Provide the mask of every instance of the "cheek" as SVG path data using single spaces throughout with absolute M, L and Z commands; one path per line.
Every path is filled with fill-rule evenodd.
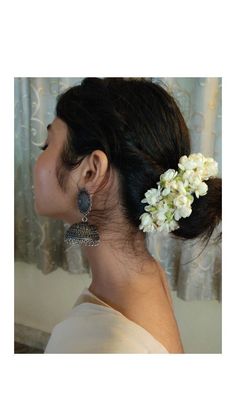
M 53 203 L 57 199 L 58 189 L 57 180 L 55 174 L 55 168 L 53 163 L 42 155 L 38 157 L 38 158 L 35 164 L 33 172 L 34 183 L 35 203 L 35 208 L 37 212 L 41 214 L 46 213 L 52 209 Z

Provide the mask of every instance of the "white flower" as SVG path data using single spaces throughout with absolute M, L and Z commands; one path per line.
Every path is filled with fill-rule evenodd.
M 195 171 L 191 169 L 191 170 L 189 169 L 185 171 L 184 172 L 182 176 L 182 177 L 184 180 L 188 180 L 189 178 L 195 174 Z
M 181 216 L 184 218 L 188 217 L 192 213 L 192 209 L 191 206 L 183 206 L 185 207 L 181 207 L 180 210 L 179 208 Z
M 150 214 L 154 212 L 155 210 L 156 212 L 156 206 L 150 205 L 148 205 L 144 207 L 144 210 L 150 213 Z
M 162 181 L 163 182 L 165 186 L 169 184 L 169 182 L 177 176 L 178 172 L 177 172 L 173 169 L 168 169 L 167 171 L 160 176 L 160 181 Z
M 153 222 L 153 220 L 150 214 L 146 213 L 144 213 L 138 218 L 141 219 L 141 224 L 139 225 L 139 229 L 144 231 L 145 232 L 153 232 L 156 228 Z
M 188 158 L 186 155 L 185 155 L 180 158 L 178 166 L 184 171 L 189 170 L 195 169 L 199 170 L 203 169 L 203 167 L 205 163 L 205 157 L 201 154 L 203 153 L 191 153 Z
M 181 195 L 181 194 L 179 195 L 175 198 L 173 202 L 176 207 L 179 208 L 185 206 L 189 204 L 189 201 L 186 195 Z
M 186 180 L 183 181 L 178 179 L 179 180 L 175 180 L 171 182 L 171 188 L 175 191 L 176 191 L 181 194 L 186 195 L 187 193 L 186 187 L 188 186 L 188 181 Z
M 194 197 L 190 194 L 188 194 L 187 197 L 189 201 L 190 206 L 194 200 Z
M 165 202 L 164 200 L 159 203 L 157 208 L 155 212 L 153 213 L 153 217 L 156 222 L 157 220 L 157 223 L 161 222 L 165 220 L 166 220 L 166 214 L 169 210 L 169 206 L 166 201 Z
M 218 173 L 218 164 L 213 158 L 206 158 L 200 153 L 193 153 L 188 157 L 185 155 L 180 158 L 178 166 L 181 170 L 176 171 L 173 169 L 169 169 L 160 176 L 160 180 L 157 184 L 159 189 L 152 188 L 145 193 L 145 198 L 140 202 L 145 202 L 149 204 L 145 208 L 146 213 L 142 214 L 139 228 L 146 232 L 151 232 L 156 230 L 170 232 L 180 227 L 177 221 L 181 218 L 189 217 L 192 212 L 191 204 L 194 202 L 193 192 L 199 198 L 207 193 L 208 187 L 204 180 L 207 180 Z
M 190 174 L 188 178 L 188 181 L 191 188 L 192 189 L 194 190 L 198 188 L 198 187 L 201 183 L 202 182 L 200 177 L 199 176 L 199 175 L 194 172 Z
M 179 209 L 176 209 L 174 215 L 174 219 L 177 221 L 182 217 L 180 213 Z
M 206 194 L 208 189 L 208 187 L 206 183 L 205 182 L 201 182 L 199 186 L 198 186 L 196 190 L 195 188 L 195 194 L 197 197 L 198 199 L 200 195 L 201 196 L 202 196 Z
M 189 205 L 185 206 L 184 206 L 176 209 L 174 215 L 175 220 L 179 221 L 178 220 L 183 217 L 184 218 L 188 217 L 192 213 L 192 209 L 191 206 L 187 206 Z
M 216 176 L 218 172 L 218 163 L 212 158 L 207 158 L 206 157 L 202 175 L 202 178 L 203 176 L 204 180 L 208 180 L 210 176 L 211 177 Z
M 178 164 L 179 168 L 181 168 L 183 170 L 189 170 L 193 169 L 197 167 L 196 162 L 193 160 L 191 160 L 185 155 L 181 157 Z
M 171 189 L 173 180 L 174 182 L 174 178 L 179 174 L 173 169 L 168 169 L 167 171 L 160 176 L 160 181 L 159 183 L 163 188 L 162 192 L 162 196 L 166 196 L 170 193 Z
M 161 197 L 161 188 L 159 184 L 158 189 L 154 188 L 149 189 L 145 194 L 145 198 L 140 201 L 143 203 L 147 202 L 148 204 L 153 205 L 157 204 Z
M 190 161 L 194 161 L 194 162 L 196 166 L 196 168 L 200 169 L 202 168 L 204 164 L 205 158 L 201 153 L 192 153 L 191 155 L 190 153 L 189 159 Z
M 162 196 L 166 196 L 169 195 L 170 191 L 170 187 L 165 187 L 167 188 L 164 188 L 162 192 Z
M 179 224 L 174 220 L 171 220 L 173 221 L 163 223 L 161 226 L 157 227 L 157 230 L 162 231 L 168 233 L 179 228 Z
M 218 172 L 218 164 L 214 159 L 210 157 L 208 158 L 204 157 L 201 153 L 193 153 L 188 157 L 185 155 L 180 158 L 179 163 L 178 165 L 181 170 L 185 172 L 183 175 L 183 179 L 187 179 L 190 174 L 189 170 L 194 170 L 195 173 L 204 180 L 208 180 L 210 176 L 216 176 Z
M 179 228 L 179 224 L 174 220 L 172 220 L 169 224 L 169 231 L 172 231 Z

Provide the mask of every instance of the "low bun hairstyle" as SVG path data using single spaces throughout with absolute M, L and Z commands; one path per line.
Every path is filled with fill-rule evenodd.
M 63 93 L 59 95 L 56 108 L 56 116 L 63 120 L 67 125 L 69 134 L 68 141 L 63 150 L 57 172 L 59 184 L 64 188 L 67 174 L 71 170 L 79 165 L 83 158 L 97 149 L 102 150 L 107 156 L 109 165 L 117 170 L 119 181 L 119 198 L 123 212 L 129 224 L 137 231 L 140 224 L 140 216 L 145 212 L 144 208 L 146 204 L 141 202 L 147 189 L 156 187 L 162 173 L 171 168 L 177 170 L 180 157 L 191 153 L 189 132 L 183 117 L 174 99 L 162 86 L 147 79 L 125 78 L 85 78 L 80 85 L 72 87 Z M 198 198 L 194 197 L 191 216 L 178 220 L 180 228 L 168 234 L 184 239 L 192 239 L 199 236 L 205 240 L 210 238 L 214 229 L 221 219 L 221 178 L 211 178 L 206 182 L 208 186 L 207 194 Z M 101 227 L 107 216 L 100 214 Z M 90 214 L 92 218 L 93 207 Z

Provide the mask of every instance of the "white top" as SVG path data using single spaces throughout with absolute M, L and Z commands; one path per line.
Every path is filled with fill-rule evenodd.
M 136 323 L 132 321 L 100 299 L 85 287 L 74 306 L 65 319 L 54 327 L 44 353 L 169 353 L 165 347 L 158 341 L 145 329 Z

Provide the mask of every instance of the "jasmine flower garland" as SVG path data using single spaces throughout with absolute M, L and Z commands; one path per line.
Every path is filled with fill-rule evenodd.
M 189 217 L 192 212 L 191 205 L 194 199 L 193 193 L 197 198 L 206 194 L 208 190 L 208 186 L 204 181 L 218 174 L 218 163 L 211 157 L 206 158 L 200 153 L 193 153 L 188 157 L 185 155 L 181 157 L 178 164 L 179 170 L 169 169 L 160 176 L 160 181 L 157 182 L 158 188 L 150 188 L 145 194 L 145 198 L 140 201 L 143 203 L 149 203 L 144 208 L 146 212 L 140 216 L 141 222 L 138 229 L 145 231 L 143 232 L 164 231 L 168 233 L 179 228 L 178 219 Z

